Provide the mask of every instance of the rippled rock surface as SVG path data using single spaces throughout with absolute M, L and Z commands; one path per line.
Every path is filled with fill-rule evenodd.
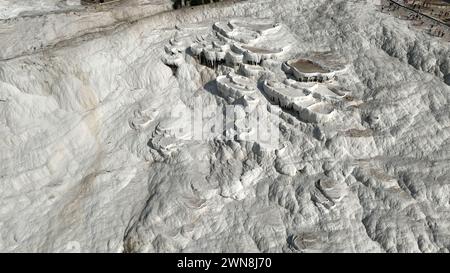
M 215 4 L 172 10 L 173 2 L 162 0 L 132 0 L 82 6 L 80 1 L 43 0 L 39 1 L 5 0 L 0 2 L 0 161 L 0 251 L 25 252 L 341 252 L 448 252 L 450 217 L 450 127 L 449 102 L 450 48 L 448 43 L 380 10 L 374 1 L 352 1 L 268 0 L 224 1 Z M 292 71 L 294 60 L 304 60 L 299 73 Z M 219 127 L 221 122 L 232 126 Z

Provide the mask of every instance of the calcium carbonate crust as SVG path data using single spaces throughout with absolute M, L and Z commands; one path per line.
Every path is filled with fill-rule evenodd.
M 172 11 L 168 2 L 156 1 L 152 7 L 136 1 L 102 10 L 81 10 L 76 6 L 62 7 L 49 0 L 39 14 L 24 14 L 19 2 L 11 10 L 12 1 L 0 1 L 0 133 L 0 251 L 7 252 L 239 252 L 448 252 L 450 247 L 449 137 L 450 133 L 449 99 L 450 45 L 413 28 L 409 23 L 379 12 L 373 1 L 284 0 L 255 0 L 222 3 Z M 235 72 L 247 77 L 254 90 L 231 100 L 217 89 L 217 82 L 223 83 L 223 90 L 240 90 L 243 84 L 232 89 L 227 65 L 212 69 L 184 51 L 202 36 L 207 40 L 216 33 L 215 23 L 249 22 L 253 20 L 276 20 L 276 31 L 267 34 L 265 44 L 282 52 L 257 64 L 247 64 Z M 212 108 L 205 120 L 214 119 L 225 105 L 240 104 L 268 114 L 268 120 L 279 129 L 279 145 L 268 145 L 261 142 L 228 140 L 221 137 L 197 138 L 187 131 L 175 136 L 171 133 L 188 122 L 188 115 L 171 116 L 175 110 L 186 114 L 199 102 L 204 109 Z M 282 62 L 311 55 L 330 52 L 346 64 L 346 70 L 320 88 L 297 82 L 282 70 Z M 303 91 L 320 106 L 313 108 L 290 93 Z M 264 92 L 263 84 L 283 100 L 271 101 Z M 237 130 L 248 135 L 252 129 L 239 122 Z M 234 50 L 228 57 L 237 64 L 242 61 Z M 287 109 L 296 104 L 299 114 Z M 277 30 L 284 36 L 275 37 Z

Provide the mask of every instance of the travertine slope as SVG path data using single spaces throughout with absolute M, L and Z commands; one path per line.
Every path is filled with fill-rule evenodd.
M 248 251 L 277 252 L 448 252 L 450 247 L 450 143 L 449 78 L 450 72 L 450 45 L 415 29 L 405 22 L 380 12 L 372 1 L 318 0 L 254 0 L 224 3 L 171 11 L 169 1 L 131 1 L 98 9 L 86 9 L 60 1 L 40 0 L 41 5 L 27 6 L 27 1 L 4 1 L 0 2 L 0 161 L 0 251 L 67 252 L 188 252 L 201 251 L 224 252 Z M 268 143 L 262 139 L 239 139 L 252 134 L 254 128 L 238 121 L 233 128 L 238 134 L 238 139 L 205 125 L 199 137 L 198 127 L 187 128 L 196 109 L 203 109 L 202 123 L 222 118 L 224 108 L 243 104 L 251 109 L 250 118 L 260 113 L 276 141 Z M 302 83 L 283 69 L 287 62 L 299 57 L 337 62 L 343 69 L 327 82 Z M 221 58 L 223 53 L 238 61 L 240 49 L 249 63 L 232 67 Z M 270 95 L 279 95 L 289 103 L 274 98 Z M 306 93 L 296 97 L 300 89 Z

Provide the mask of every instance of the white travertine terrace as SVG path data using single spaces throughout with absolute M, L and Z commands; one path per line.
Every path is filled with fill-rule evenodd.
M 290 242 L 294 248 L 298 251 L 307 252 L 317 252 L 320 247 L 321 241 L 321 240 L 317 234 L 317 232 L 302 232 L 298 234 L 293 236 L 292 237 L 290 241 Z
M 320 179 L 320 180 L 316 182 L 316 187 L 321 191 L 323 195 L 332 200 L 336 202 L 340 201 L 344 196 L 345 192 L 345 187 L 346 187 L 345 183 L 340 183 L 334 179 L 330 178 L 325 178 L 327 179 Z
M 189 39 L 187 40 L 182 37 L 180 37 L 180 33 L 178 31 L 175 36 L 171 39 L 169 40 L 169 44 L 165 45 L 164 49 L 166 54 L 163 58 L 162 61 L 167 65 L 171 67 L 177 67 L 184 63 L 185 61 L 185 56 L 184 56 Z
M 257 80 L 263 76 L 268 76 L 273 74 L 271 71 L 263 67 L 258 65 L 242 64 L 239 67 L 239 73 L 247 77 L 252 78 Z
M 328 60 L 312 60 L 308 58 L 298 58 L 300 59 L 289 60 L 283 64 L 283 68 L 287 73 L 291 73 L 296 80 L 306 82 L 310 81 L 315 82 L 322 82 L 330 80 L 334 78 L 336 74 L 345 72 L 346 68 L 345 66 L 332 64 L 325 62 Z
M 242 63 L 253 64 L 253 65 L 260 64 L 263 60 L 280 58 L 286 50 L 278 48 L 268 48 L 257 43 L 266 36 L 270 36 L 277 32 L 281 31 L 281 26 L 270 21 L 262 20 L 258 23 L 253 24 L 238 20 L 232 20 L 227 23 L 222 22 L 218 22 L 213 25 L 213 29 L 216 33 L 216 37 L 210 37 L 202 41 L 193 44 L 189 47 L 193 55 L 199 57 L 202 63 L 211 66 L 215 66 L 219 63 L 225 63 L 230 66 L 235 66 Z
M 122 0 L 80 0 L 79 2 L 82 4 L 86 5 L 93 4 L 109 4 L 107 3 L 118 2 Z
M 281 25 L 272 20 L 258 19 L 260 20 L 254 20 L 250 22 L 247 20 L 232 19 L 227 23 L 219 22 L 215 23 L 213 27 L 218 33 L 220 35 L 232 40 L 246 44 L 253 42 L 263 36 L 272 34 L 281 30 Z
M 248 78 L 234 73 L 230 73 L 225 76 L 218 76 L 216 80 L 217 84 L 217 88 L 221 95 L 227 98 L 236 99 L 240 98 L 246 95 L 251 97 L 253 94 L 257 92 L 256 83 Z
M 159 112 L 157 109 L 147 109 L 143 111 L 142 111 L 138 109 L 134 112 L 134 116 L 130 121 L 130 126 L 132 129 L 139 130 L 144 129 L 158 116 Z
M 243 54 L 232 52 L 234 51 L 229 51 L 226 53 L 225 60 L 226 64 L 229 66 L 234 67 L 239 65 L 243 63 Z
M 290 81 L 286 81 L 288 84 L 276 82 L 266 81 L 263 84 L 263 88 L 269 99 L 274 103 L 279 105 L 283 108 L 292 111 L 302 120 L 310 122 L 325 122 L 331 119 L 335 113 L 334 108 L 330 102 L 340 97 L 323 86 L 321 86 L 316 84 L 309 87 L 301 87 L 295 84 L 293 85 L 289 85 Z
M 201 63 L 206 65 L 210 67 L 217 67 L 218 64 L 225 62 L 226 56 L 229 49 L 229 45 L 222 43 L 219 41 L 202 41 L 204 42 L 195 43 L 190 46 L 191 53 L 199 59 Z
M 312 93 L 313 97 L 319 100 L 332 101 L 340 101 L 344 99 L 348 92 L 343 90 L 335 90 L 335 88 L 322 83 L 312 82 L 301 82 L 290 79 L 286 79 L 284 82 L 285 85 L 296 89 L 305 89 Z
M 87 7 L 78 5 L 78 1 L 46 0 L 0 0 L 0 133 L 0 252 L 234 252 L 450 252 L 450 183 L 450 120 L 448 111 L 450 98 L 450 44 L 380 10 L 375 1 L 317 0 L 258 0 L 236 1 L 171 11 L 172 0 L 127 0 L 117 4 Z M 307 59 L 338 72 L 327 64 L 336 57 L 322 53 L 330 50 L 350 68 L 324 83 L 298 81 L 292 74 L 283 72 L 282 64 L 289 60 Z M 272 146 L 254 138 L 255 129 L 240 113 L 230 138 L 224 137 L 224 130 L 205 123 L 224 119 L 223 109 L 242 107 L 250 119 L 261 111 L 279 134 Z M 282 48 L 284 52 L 255 66 L 245 63 L 244 54 L 233 51 L 233 44 L 266 49 Z M 244 95 L 231 101 L 217 90 L 221 83 L 231 84 L 229 72 L 243 76 L 253 91 L 248 93 L 241 82 L 235 88 Z M 199 130 L 178 130 L 193 118 L 184 108 L 203 110 L 207 138 L 189 135 Z M 202 50 L 213 51 L 209 65 L 191 52 L 195 44 Z M 211 26 L 218 21 L 224 22 L 224 36 Z M 226 51 L 224 63 L 217 63 L 215 54 Z M 304 109 L 300 116 L 294 110 L 294 101 Z M 268 93 L 264 89 L 264 81 L 273 83 Z M 271 73 L 256 75 L 260 66 Z M 278 103 L 271 102 L 270 93 L 277 96 Z
M 250 123 L 249 125 L 248 122 L 245 118 L 239 118 L 235 120 L 236 135 L 236 139 L 240 141 L 248 141 L 256 138 L 254 137 L 257 136 L 257 128 L 253 127 Z
M 263 61 L 269 59 L 275 59 L 279 58 L 284 53 L 284 49 L 270 48 L 259 46 L 245 45 L 234 43 L 231 48 L 235 53 L 243 55 L 243 62 L 248 64 L 252 64 L 254 65 L 259 64 Z

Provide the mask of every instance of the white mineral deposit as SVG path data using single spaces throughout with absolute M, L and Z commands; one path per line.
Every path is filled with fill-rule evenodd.
M 0 0 L 0 252 L 421 252 L 450 252 L 450 13 L 450 3 L 442 1 L 443 12 L 416 10 L 411 1 L 283 0 L 203 1 L 203 5 L 194 5 L 194 1 L 151 0 Z

